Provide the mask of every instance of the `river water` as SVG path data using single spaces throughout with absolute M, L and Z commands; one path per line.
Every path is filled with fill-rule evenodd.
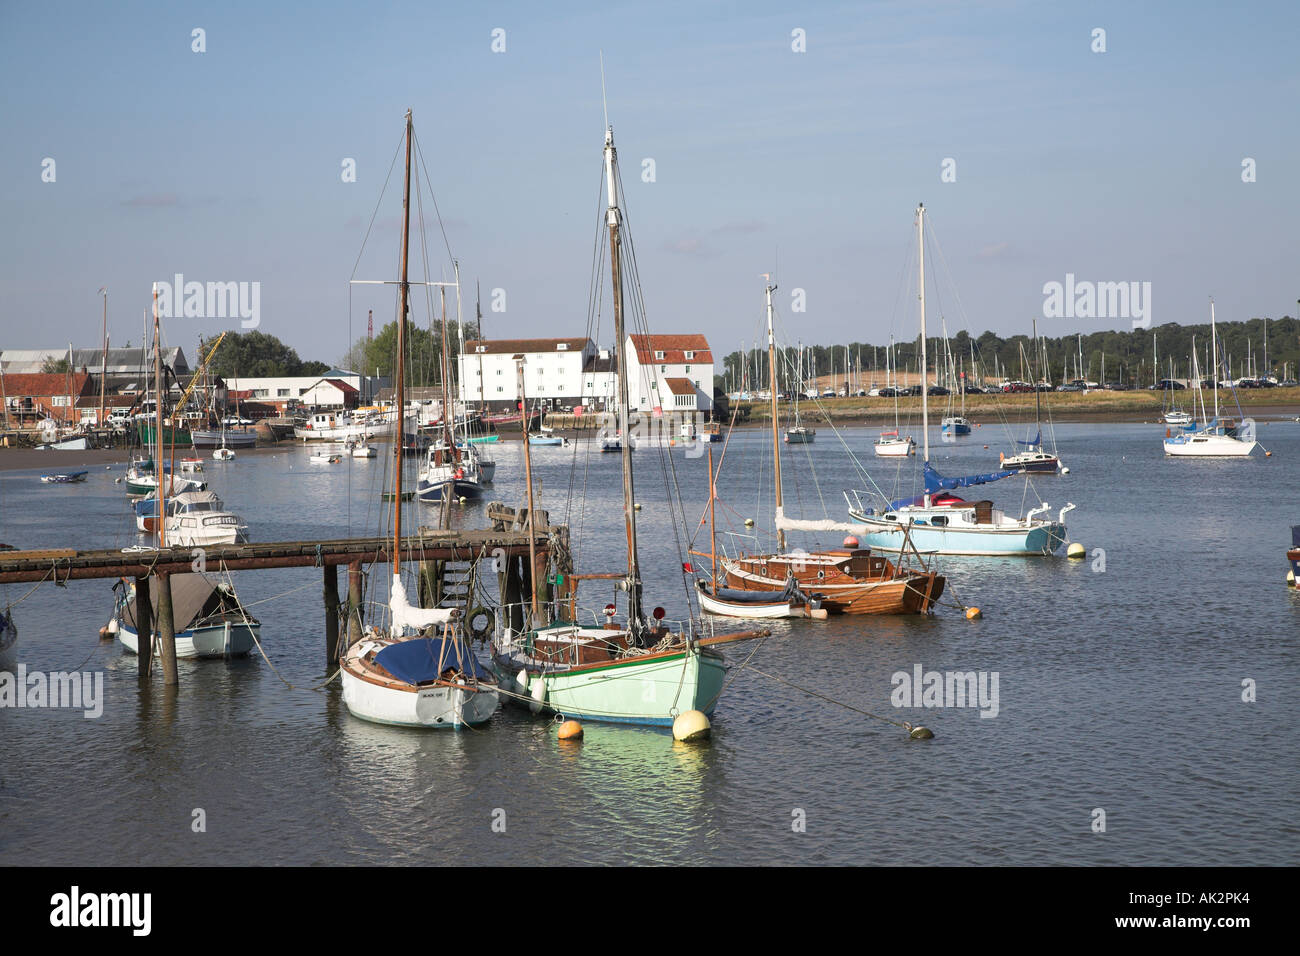
M 266 660 L 181 662 L 179 693 L 138 684 L 135 657 L 96 636 L 111 611 L 110 582 L 6 586 L 28 670 L 103 672 L 104 712 L 94 720 L 72 709 L 0 709 L 0 864 L 594 863 L 599 864 L 1296 864 L 1300 857 L 1293 807 L 1300 753 L 1295 734 L 1300 597 L 1284 584 L 1300 447 L 1300 424 L 1271 422 L 1259 431 L 1273 458 L 1201 462 L 1164 459 L 1158 425 L 1060 425 L 1055 431 L 1069 476 L 1007 480 L 977 491 L 1013 513 L 1046 498 L 1054 512 L 1070 501 L 1069 536 L 1089 549 L 1087 560 L 943 558 L 950 590 L 935 616 L 779 622 L 719 701 L 710 744 L 676 745 L 665 731 L 588 723 L 582 744 L 560 743 L 551 722 L 506 709 L 477 731 L 418 731 L 368 725 L 348 713 L 326 668 L 319 570 L 276 570 L 236 575 L 240 596 L 261 619 Z M 280 447 L 205 466 L 205 477 L 261 542 L 383 532 L 388 459 L 316 466 L 301 447 Z M 124 547 L 136 542 L 118 467 L 97 467 L 83 486 L 42 486 L 33 471 L 0 474 L 0 539 L 20 547 Z M 676 482 L 696 548 L 709 551 L 705 460 L 682 447 L 635 452 L 647 601 L 683 618 L 682 531 L 674 532 L 666 490 Z M 578 441 L 573 448 L 533 448 L 542 506 L 572 527 L 579 571 L 616 571 L 624 559 L 617 458 Z M 845 519 L 843 489 L 870 487 L 850 451 L 887 494 L 912 488 L 917 465 L 871 459 L 871 429 L 821 430 L 814 445 L 784 450 L 787 512 Z M 719 479 L 718 541 L 734 549 L 747 517 L 771 525 L 770 435 L 736 432 Z M 893 707 L 893 674 L 934 670 L 997 674 L 996 706 Z M 934 439 L 933 464 L 948 475 L 992 470 L 1008 436 L 990 426 L 950 444 Z M 521 503 L 522 445 L 492 445 L 499 472 L 487 500 Z M 930 726 L 934 740 L 912 740 L 899 728 L 811 695 L 793 685 L 876 715 Z M 459 525 L 485 527 L 482 502 L 455 509 Z M 433 509 L 410 504 L 405 526 L 435 521 Z M 950 600 L 981 607 L 984 618 L 970 622 Z M 602 605 L 608 596 L 597 588 L 583 603 Z M 726 655 L 741 665 L 752 644 Z

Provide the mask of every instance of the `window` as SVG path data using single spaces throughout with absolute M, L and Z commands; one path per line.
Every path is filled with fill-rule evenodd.
M 54 395 L 52 398 L 52 405 L 56 407 L 66 407 L 71 405 L 70 397 L 66 395 Z
M 661 366 L 661 374 L 666 374 L 667 370 L 667 369 L 666 365 L 662 365 L 664 366 Z
M 665 357 L 665 352 L 661 350 L 654 351 L 654 356 L 657 361 L 663 361 Z
M 685 373 L 688 374 L 690 373 L 690 366 L 686 365 L 684 368 Z M 688 352 L 688 357 L 689 359 L 690 355 Z
M 947 526 L 949 519 L 944 516 L 935 516 L 931 519 L 931 523 L 936 526 Z
M 476 353 L 484 353 L 487 351 L 487 347 L 484 345 L 478 345 L 476 348 Z
M 698 390 L 701 386 L 700 385 L 700 381 L 698 380 L 694 380 L 693 384 Z
M 498 376 L 502 375 L 502 370 L 498 368 L 496 372 Z
M 497 392 L 499 392 L 499 393 L 503 391 L 503 387 L 502 386 L 498 386 L 497 388 Z
M 562 342 L 558 343 L 556 347 L 557 351 L 564 351 L 568 349 L 567 343 Z
M 684 358 L 688 361 L 692 361 L 694 358 L 694 351 L 688 350 L 684 353 Z
M 286 388 L 277 389 L 277 397 L 288 397 L 290 389 Z

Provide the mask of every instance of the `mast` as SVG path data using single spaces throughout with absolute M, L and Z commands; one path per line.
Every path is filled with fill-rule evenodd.
M 399 307 L 397 338 L 397 357 L 395 391 L 397 415 L 395 443 L 394 512 L 392 558 L 394 579 L 400 579 L 401 555 L 402 473 L 404 437 L 404 373 L 405 331 L 409 292 L 408 281 L 408 261 L 411 164 L 413 131 L 412 112 L 408 109 L 405 116 L 406 122 L 405 171 L 403 203 L 402 245 L 400 262 Z
M 100 397 L 98 417 L 98 424 L 101 428 L 105 425 L 106 379 L 108 338 L 107 327 L 107 287 L 100 290 L 103 295 L 103 355 L 102 359 Z
M 629 425 L 628 338 L 625 330 L 620 237 L 621 215 L 618 203 L 615 165 L 616 159 L 612 126 L 606 126 L 604 151 L 607 192 L 607 209 L 615 333 L 618 350 L 618 413 L 622 439 L 620 447 L 627 554 L 628 627 L 633 634 L 639 634 L 644 626 L 641 610 L 641 584 L 637 544 L 637 532 L 634 507 L 635 498 Z
M 1038 447 L 1041 451 L 1041 391 L 1039 387 L 1038 374 L 1033 375 L 1035 380 L 1033 384 L 1036 398 L 1036 420 L 1037 436 L 1040 440 Z M 1036 365 L 1038 356 L 1039 344 L 1036 328 L 1036 317 L 1032 323 L 1036 354 Z
M 1213 373 L 1211 381 L 1214 392 L 1214 417 L 1216 421 L 1219 415 L 1218 384 L 1219 366 L 1217 348 L 1217 335 L 1215 323 L 1214 297 L 1210 296 L 1210 303 L 1212 338 Z
M 155 378 L 156 398 L 155 421 L 155 476 L 157 480 L 158 516 L 158 545 L 160 549 L 165 547 L 166 488 L 167 480 L 162 459 L 162 438 L 163 416 L 162 411 L 160 327 L 157 300 L 157 283 L 153 284 L 153 309 L 155 348 Z
M 531 626 L 535 628 L 541 625 L 537 583 L 534 579 L 537 567 L 534 527 L 534 505 L 530 445 L 527 434 L 527 408 L 525 390 L 524 358 L 522 354 L 516 356 L 517 372 L 517 386 L 521 416 L 521 428 L 523 436 L 523 442 L 528 513 L 529 551 L 529 579 L 531 583 Z
M 776 289 L 776 285 L 765 285 L 769 363 L 769 369 L 772 382 L 771 395 L 772 423 L 772 437 L 775 473 L 775 505 L 779 515 L 783 507 L 779 435 L 777 393 L 775 385 L 776 375 L 774 336 L 772 317 L 773 313 L 772 294 Z M 778 550 L 783 553 L 786 547 L 784 533 L 778 524 L 777 532 Z M 763 274 L 764 280 L 770 280 L 770 274 Z
M 924 287 L 924 208 L 923 203 L 917 206 L 918 262 L 919 266 L 918 295 L 920 306 L 920 333 L 921 337 L 920 358 L 920 374 L 922 401 L 924 462 L 928 464 L 929 458 L 928 415 L 928 389 L 926 385 L 927 358 L 926 351 L 926 321 Z M 925 495 L 927 507 L 929 502 L 929 494 Z
M 709 489 L 710 498 L 709 503 L 710 522 L 711 568 L 714 596 L 717 597 L 717 565 L 715 509 L 715 492 L 712 443 L 710 441 L 708 451 Z

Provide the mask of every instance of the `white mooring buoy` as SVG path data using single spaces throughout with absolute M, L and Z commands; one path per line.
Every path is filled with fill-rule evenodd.
M 674 739 L 683 742 L 694 742 L 707 739 L 711 732 L 711 725 L 709 719 L 703 712 L 696 710 L 688 710 L 675 718 L 672 727 Z

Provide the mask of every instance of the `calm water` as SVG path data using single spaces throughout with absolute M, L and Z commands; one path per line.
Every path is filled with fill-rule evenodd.
M 948 605 L 930 619 L 838 618 L 825 622 L 777 622 L 752 665 L 870 712 L 927 724 L 938 736 L 927 742 L 744 669 L 720 700 L 711 745 L 677 746 L 665 732 L 588 724 L 582 745 L 559 744 L 550 723 L 504 710 L 483 730 L 418 732 L 368 725 L 347 714 L 336 682 L 322 692 L 288 689 L 262 659 L 182 663 L 179 695 L 137 684 L 135 658 L 96 637 L 112 605 L 108 581 L 43 586 L 14 609 L 29 669 L 104 671 L 106 705 L 97 721 L 72 711 L 0 709 L 0 863 L 486 863 L 1293 864 L 1300 861 L 1293 811 L 1298 767 L 1296 683 L 1300 598 L 1283 585 L 1300 456 L 1300 425 L 1272 423 L 1259 431 L 1273 458 L 1233 462 L 1165 461 L 1157 425 L 1065 425 L 1056 430 L 1069 476 L 1034 480 L 1054 512 L 1071 500 L 1070 535 L 1090 549 L 1089 561 L 945 559 L 952 594 L 985 612 L 975 623 Z M 261 541 L 373 533 L 381 528 L 385 459 L 313 466 L 299 447 L 244 455 L 231 464 L 206 463 L 206 477 Z M 0 539 L 22 547 L 122 547 L 136 542 L 117 468 L 100 468 L 80 487 L 41 486 L 33 472 L 0 474 Z M 534 448 L 544 507 L 573 527 L 580 571 L 615 570 L 622 556 L 617 457 L 576 449 Z M 319 571 L 278 570 L 237 575 L 240 596 L 263 621 L 263 641 L 276 669 L 304 687 L 326 678 Z M 681 618 L 684 601 L 658 450 L 636 452 L 647 599 Z M 829 429 L 813 445 L 787 452 L 787 510 L 808 517 L 844 517 L 843 488 L 868 488 Z M 998 672 L 999 714 L 990 720 L 974 708 L 896 710 L 890 704 L 891 674 L 914 668 Z M 771 518 L 770 438 L 751 431 L 733 439 L 720 485 L 719 529 L 742 532 L 744 517 Z M 995 468 L 1003 430 L 985 427 L 954 445 L 935 443 L 935 466 L 950 474 Z M 695 528 L 708 493 L 705 465 L 672 450 L 689 528 Z M 500 443 L 494 499 L 517 504 L 522 494 L 521 446 Z M 878 464 L 870 455 L 871 429 L 843 433 L 887 492 L 916 465 Z M 998 505 L 1019 512 L 1025 483 L 1017 478 L 988 488 Z M 481 503 L 457 516 L 467 527 L 485 526 Z M 1240 701 L 1245 678 L 1258 682 L 1257 703 Z M 1106 833 L 1090 832 L 1094 807 L 1106 811 Z M 207 832 L 191 832 L 193 809 L 206 811 Z M 29 587 L 9 585 L 0 600 L 17 601 Z M 805 833 L 791 828 L 796 809 L 806 817 Z M 707 525 L 695 542 L 708 551 Z M 506 833 L 491 826 L 500 809 Z

